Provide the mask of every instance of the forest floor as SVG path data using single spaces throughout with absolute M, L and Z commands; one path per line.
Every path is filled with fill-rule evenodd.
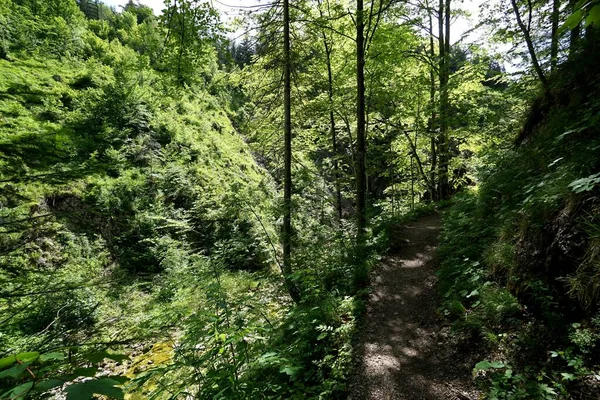
M 348 398 L 352 400 L 372 399 L 383 400 L 463 400 L 479 398 L 471 380 L 472 354 L 456 337 L 451 336 L 449 327 L 437 313 L 438 297 L 435 271 L 437 266 L 436 253 L 440 223 L 439 214 L 433 214 L 398 228 L 394 235 L 394 244 L 389 254 L 373 274 L 370 293 L 364 318 L 358 336 L 356 364 L 354 373 L 351 379 Z

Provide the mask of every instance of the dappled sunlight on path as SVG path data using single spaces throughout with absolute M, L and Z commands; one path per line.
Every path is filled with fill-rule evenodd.
M 431 215 L 403 227 L 397 234 L 402 243 L 395 252 L 386 258 L 373 278 L 365 319 L 359 338 L 358 357 L 355 373 L 350 385 L 350 399 L 395 399 L 434 400 L 473 399 L 468 368 L 454 364 L 450 353 L 444 344 L 448 332 L 436 314 L 437 300 L 435 271 L 435 253 L 439 228 L 439 215 Z

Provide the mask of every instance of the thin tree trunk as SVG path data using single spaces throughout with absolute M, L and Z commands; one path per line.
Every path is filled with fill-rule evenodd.
M 328 91 L 330 126 L 330 130 L 332 142 L 332 148 L 335 186 L 336 194 L 336 208 L 339 222 L 342 218 L 341 186 L 340 181 L 339 165 L 337 157 L 338 155 L 337 142 L 336 127 L 334 114 L 333 91 L 333 76 L 331 62 L 331 49 L 324 32 L 322 32 L 323 41 L 325 49 L 327 67 L 328 77 Z
M 579 41 L 581 32 L 580 24 L 579 24 L 570 31 L 569 55 L 570 58 L 575 54 L 578 49 L 579 45 Z M 576 6 L 577 0 L 569 0 L 569 8 L 570 12 L 574 12 L 576 10 Z
M 291 171 L 292 151 L 291 143 L 292 141 L 291 118 L 291 66 L 290 43 L 290 29 L 289 0 L 283 0 L 284 48 L 284 151 L 284 187 L 283 222 L 283 270 L 285 282 L 292 299 L 297 302 L 299 301 L 299 291 L 295 285 L 291 280 L 292 269 L 291 262 L 291 207 L 292 185 Z
M 444 100 L 444 109 L 445 113 L 444 118 L 444 122 L 442 150 L 443 155 L 442 170 L 443 175 L 442 186 L 442 194 L 441 199 L 446 199 L 450 197 L 449 169 L 450 156 L 449 151 L 449 89 L 450 67 L 450 40 L 451 18 L 451 0 L 446 0 L 445 5 L 445 52 L 444 73 L 445 77 Z
M 177 78 L 178 82 L 182 87 L 184 83 L 182 77 L 181 66 L 185 41 L 185 10 L 183 9 L 183 5 L 181 5 L 180 17 L 181 23 L 181 35 L 179 52 L 178 56 L 177 73 Z
M 359 243 L 363 242 L 366 229 L 366 169 L 365 160 L 366 146 L 365 133 L 366 129 L 365 112 L 365 92 L 364 69 L 365 60 L 364 31 L 364 9 L 363 0 L 357 0 L 356 25 L 356 51 L 357 59 L 356 63 L 357 73 L 357 147 L 357 197 L 356 204 L 358 237 Z
M 436 180 L 437 158 L 435 134 L 434 134 L 436 122 L 435 91 L 435 76 L 433 66 L 430 66 L 430 100 L 431 114 L 429 122 L 430 146 L 431 159 L 430 160 L 431 164 L 429 173 L 430 177 L 430 195 L 432 201 L 437 201 L 438 198 L 436 188 Z M 435 59 L 433 28 L 433 24 L 431 12 L 428 1 L 427 0 L 426 5 L 429 17 L 429 25 L 430 53 L 431 61 Z
M 411 156 L 411 167 L 410 171 L 411 187 L 411 210 L 414 210 L 414 171 L 413 173 L 414 165 L 414 158 L 415 157 Z
M 546 86 L 547 84 L 547 80 L 545 75 L 539 63 L 533 42 L 530 35 L 529 28 L 525 26 L 523 22 L 517 5 L 515 0 L 511 0 L 512 7 L 516 17 L 518 25 L 525 39 L 532 62 L 535 71 L 543 85 Z M 532 12 L 532 10 L 529 11 Z
M 551 18 L 551 72 L 554 72 L 558 62 L 558 39 L 559 18 L 560 4 L 560 0 L 553 0 L 553 8 Z
M 450 45 L 449 38 L 450 28 L 449 24 L 450 20 L 450 0 L 439 0 L 439 49 L 440 53 L 439 58 L 440 102 L 440 114 L 439 123 L 440 129 L 438 142 L 439 148 L 439 171 L 438 176 L 439 188 L 439 199 L 446 199 L 449 195 L 448 160 L 448 91 L 449 69 L 449 53 Z
M 416 164 L 418 168 L 419 172 L 429 189 L 435 191 L 435 187 L 433 187 L 431 182 L 428 180 L 427 175 L 421 161 L 419 156 L 418 156 L 416 144 L 411 140 L 409 133 L 403 130 L 402 131 L 407 139 L 409 144 L 411 148 L 411 152 L 412 156 L 416 160 Z

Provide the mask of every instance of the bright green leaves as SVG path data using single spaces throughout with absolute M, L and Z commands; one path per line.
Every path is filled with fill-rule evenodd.
M 16 365 L 12 366 L 12 367 L 1 372 L 0 373 L 0 379 L 5 378 L 10 378 L 17 379 L 23 375 L 28 368 L 31 363 L 31 361 L 27 362 L 19 363 Z
M 50 353 L 42 354 L 40 357 L 40 361 L 44 362 L 47 361 L 57 361 L 64 360 L 66 356 L 62 353 L 56 352 L 52 352 Z
M 600 173 L 596 173 L 585 178 L 578 179 L 572 182 L 568 185 L 574 193 L 579 193 L 588 192 L 594 189 L 594 188 L 600 181 Z
M 0 399 L 19 399 L 23 398 L 30 393 L 34 383 L 32 382 L 28 382 L 13 388 L 7 392 L 0 395 Z
M 566 19 L 563 25 L 560 29 L 563 31 L 568 30 L 566 29 L 571 30 L 578 26 L 580 24 L 584 17 L 584 13 L 580 10 L 576 10 Z
M 14 356 L 9 356 L 11 357 L 7 357 L 0 359 L 0 369 L 10 365 L 14 363 L 16 361 L 16 357 Z
M 24 353 L 21 353 L 14 356 L 7 357 L 0 360 L 0 368 L 10 367 L 0 372 L 0 379 L 5 378 L 10 378 L 17 379 L 27 371 L 29 365 L 31 364 L 40 357 L 40 353 L 36 352 L 28 352 Z
M 164 65 L 173 75 L 178 85 L 191 85 L 199 77 L 208 75 L 207 66 L 211 66 L 214 61 L 214 45 L 222 32 L 218 12 L 207 2 L 200 2 L 196 0 L 171 1 L 167 0 L 165 4 L 166 11 L 160 18 L 162 26 L 167 32 L 164 45 Z
M 498 361 L 494 361 L 492 362 L 485 360 L 476 364 L 474 368 L 474 371 L 484 371 L 492 369 L 498 369 L 503 368 L 507 366 L 504 362 Z
M 103 378 L 85 381 L 80 383 L 76 383 L 68 386 L 65 390 L 67 394 L 67 400 L 76 400 L 91 399 L 95 394 L 104 395 L 114 399 L 124 399 L 124 391 L 118 386 L 126 382 L 127 378 L 111 377 L 108 378 Z
M 574 12 L 568 16 L 564 23 L 559 30 L 561 32 L 574 29 L 585 21 L 585 27 L 588 27 L 592 25 L 597 27 L 600 26 L 600 3 L 596 0 L 582 0 L 576 4 Z
M 121 361 L 129 358 L 125 355 L 110 353 L 104 350 L 73 358 L 77 361 L 68 362 L 65 354 L 61 352 L 51 352 L 42 354 L 38 352 L 26 352 L 0 359 L 0 385 L 10 389 L 0 394 L 0 399 L 18 399 L 36 395 L 40 395 L 48 391 L 66 385 L 65 391 L 68 400 L 90 399 L 96 394 L 107 396 L 110 398 L 121 399 L 125 396 L 121 386 L 128 378 L 117 376 L 106 376 L 95 378 L 98 373 L 98 367 L 86 367 L 74 368 L 74 363 L 96 364 L 105 359 Z M 81 378 L 87 379 L 81 382 Z
M 600 26 L 600 4 L 597 4 L 591 8 L 586 18 L 586 27 L 592 25 L 596 26 L 596 27 Z

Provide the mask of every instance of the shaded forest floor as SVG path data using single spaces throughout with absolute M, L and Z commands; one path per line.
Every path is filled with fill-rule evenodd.
M 350 383 L 349 400 L 371 399 L 392 400 L 398 399 L 425 400 L 477 399 L 477 393 L 471 382 L 472 361 L 470 351 L 449 335 L 449 328 L 435 311 L 439 303 L 435 271 L 438 264 L 435 257 L 440 226 L 439 215 L 433 214 L 398 228 L 394 235 L 394 244 L 389 254 L 374 273 L 365 316 L 358 335 L 357 354 L 355 370 Z

